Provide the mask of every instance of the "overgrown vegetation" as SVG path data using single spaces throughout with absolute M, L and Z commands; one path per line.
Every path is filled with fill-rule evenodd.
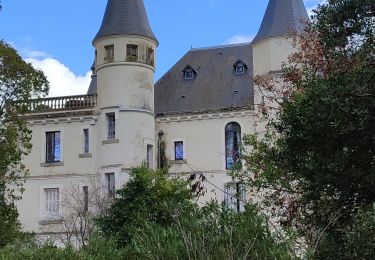
M 374 43 L 375 29 L 375 2 L 371 0 L 358 1 L 352 0 L 329 0 L 328 3 L 320 6 L 312 23 L 303 35 L 294 35 L 295 44 L 302 50 L 290 56 L 289 63 L 284 65 L 284 75 L 279 81 L 260 75 L 254 79 L 264 93 L 268 93 L 268 104 L 280 103 L 276 113 L 269 107 L 262 107 L 261 112 L 276 115 L 270 118 L 267 135 L 261 140 L 255 135 L 245 137 L 245 143 L 253 149 L 245 158 L 249 172 L 239 172 L 236 176 L 259 190 L 263 190 L 267 197 L 266 206 L 273 205 L 274 213 L 280 217 L 282 225 L 295 227 L 306 240 L 308 245 L 319 259 L 331 258 L 331 254 L 349 253 L 347 249 L 338 252 L 342 245 L 346 245 L 349 233 L 355 231 L 359 237 L 351 243 L 363 243 L 361 237 L 367 235 L 355 228 L 358 223 L 356 213 L 358 208 L 366 212 L 371 208 L 375 200 L 375 84 L 375 47 Z M 351 248 L 361 248 L 360 244 L 351 244 Z M 324 241 L 332 246 L 325 246 Z M 375 245 L 370 245 L 372 251 Z

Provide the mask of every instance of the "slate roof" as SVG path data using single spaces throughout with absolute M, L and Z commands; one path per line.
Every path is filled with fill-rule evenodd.
M 254 92 L 251 80 L 253 73 L 253 65 L 252 50 L 250 43 L 242 44 L 222 46 L 198 49 L 192 49 L 173 66 L 155 85 L 155 111 L 156 115 L 190 112 L 194 112 L 244 107 L 252 107 L 254 103 Z M 245 74 L 240 75 L 236 75 L 233 65 L 239 60 L 243 61 L 247 66 Z M 193 79 L 189 80 L 185 80 L 183 70 L 189 65 L 197 71 Z
M 258 32 L 252 43 L 253 44 L 260 42 L 268 38 L 288 35 L 291 31 L 295 31 L 299 32 L 303 30 L 306 21 L 310 21 L 308 14 L 304 5 L 303 0 L 270 0 L 260 28 Z
M 91 67 L 92 75 L 91 74 L 91 79 L 87 94 L 90 95 L 97 94 L 97 76 L 95 70 L 95 59 Z
M 157 42 L 157 40 L 152 30 L 148 19 L 143 0 L 108 0 L 108 1 L 102 24 L 98 32 L 93 41 L 94 42 L 98 39 L 103 37 L 117 35 L 132 35 L 143 36 L 151 39 Z

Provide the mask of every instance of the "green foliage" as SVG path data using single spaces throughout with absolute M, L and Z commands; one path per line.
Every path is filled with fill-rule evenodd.
M 266 219 L 259 215 L 257 209 L 252 206 L 247 206 L 245 212 L 239 213 L 221 207 L 216 203 L 212 203 L 205 207 L 201 208 L 197 206 L 184 211 L 179 215 L 175 216 L 173 223 L 167 227 L 154 222 L 147 223 L 135 233 L 131 243 L 126 247 L 127 259 L 242 259 L 294 259 L 295 257 L 291 252 L 289 245 L 281 238 L 277 239 L 268 229 Z
M 249 173 L 244 175 L 239 172 L 238 177 L 259 188 L 269 188 L 274 196 L 270 196 L 273 203 L 284 205 L 285 209 L 282 213 L 287 224 L 297 227 L 312 246 L 318 243 L 323 236 L 338 245 L 331 244 L 333 248 L 339 248 L 345 234 L 342 230 L 353 225 L 356 208 L 369 209 L 375 201 L 375 140 L 374 136 L 375 122 L 375 54 L 374 0 L 359 1 L 355 0 L 328 0 L 326 4 L 320 5 L 311 26 L 307 31 L 313 37 L 318 37 L 315 48 L 302 50 L 294 56 L 295 61 L 301 61 L 303 65 L 295 64 L 286 66 L 283 79 L 296 88 L 288 100 L 283 102 L 274 120 L 269 122 L 267 136 L 260 141 L 256 135 L 245 137 L 245 144 L 253 148 L 245 158 Z M 311 42 L 301 41 L 300 46 L 310 46 Z M 316 71 L 314 61 L 321 61 L 320 67 Z M 297 57 L 306 57 L 306 61 Z
M 26 260 L 43 260 L 47 259 L 66 260 L 104 260 L 102 259 L 120 260 L 125 259 L 124 254 L 122 251 L 116 248 L 116 241 L 93 236 L 90 240 L 88 246 L 81 250 L 77 250 L 70 246 L 62 248 L 57 247 L 50 241 L 48 241 L 42 245 L 36 244 L 33 240 L 33 238 L 19 241 L 0 250 L 0 259 L 15 260 L 23 259 Z
M 9 205 L 5 204 L 5 202 L 0 200 L 0 248 L 2 248 L 8 244 L 20 237 L 20 230 L 21 230 L 19 221 L 18 220 L 18 214 L 16 209 L 14 205 Z
M 4 195 L 3 199 L 8 199 L 13 200 L 19 198 L 17 192 L 22 192 L 22 183 L 28 171 L 21 162 L 22 158 L 31 152 L 31 133 L 26 126 L 26 122 L 22 116 L 27 109 L 27 100 L 42 96 L 48 93 L 48 81 L 41 71 L 34 69 L 31 64 L 25 62 L 11 46 L 0 40 L 0 194 Z M 22 100 L 22 103 L 16 102 Z
M 23 190 L 22 186 L 28 171 L 21 162 L 22 158 L 31 152 L 31 133 L 27 127 L 26 122 L 22 116 L 27 107 L 16 102 L 22 100 L 27 102 L 31 97 L 37 97 L 46 94 L 48 90 L 48 83 L 42 72 L 34 69 L 31 65 L 23 61 L 16 51 L 11 46 L 0 40 L 0 223 L 0 248 L 13 240 L 17 235 L 20 226 L 17 219 L 18 215 L 13 203 L 14 199 L 18 199 Z
M 185 207 L 190 207 L 192 196 L 187 182 L 177 178 L 168 178 L 167 173 L 163 171 L 153 171 L 143 167 L 132 169 L 130 181 L 121 189 L 117 193 L 117 197 L 109 210 L 107 215 L 97 220 L 99 227 L 107 237 L 114 236 L 121 245 L 128 243 L 136 231 L 143 226 L 145 222 L 154 222 L 163 225 L 168 225 L 173 221 L 173 217 L 180 210 Z
M 335 241 L 335 237 L 328 236 L 329 234 L 323 237 L 323 241 L 318 246 L 314 258 L 319 259 L 364 259 L 369 260 L 375 258 L 375 204 L 372 210 L 367 211 L 359 210 L 357 214 L 354 217 L 354 224 L 345 228 L 340 231 L 342 235 L 340 241 Z

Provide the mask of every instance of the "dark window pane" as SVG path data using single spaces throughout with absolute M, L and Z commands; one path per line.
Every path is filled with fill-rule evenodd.
M 89 202 L 89 195 L 88 186 L 83 186 L 83 193 L 84 205 L 84 209 L 87 213 L 88 210 Z
M 114 198 L 115 196 L 115 173 L 107 173 L 106 176 L 107 187 L 108 197 L 110 198 Z
M 240 162 L 240 154 L 241 132 L 241 128 L 238 123 L 230 123 L 226 126 L 225 133 L 226 157 L 226 169 L 233 169 L 233 167 L 236 163 Z
M 181 142 L 175 142 L 175 160 L 183 160 L 184 158 L 183 143 L 184 142 L 179 141 Z
M 84 153 L 89 153 L 89 129 L 85 129 L 83 130 L 84 132 Z
M 60 132 L 47 132 L 46 135 L 46 162 L 60 162 L 61 158 L 60 143 Z

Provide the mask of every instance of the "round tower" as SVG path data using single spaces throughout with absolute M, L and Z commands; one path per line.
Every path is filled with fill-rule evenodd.
M 154 94 L 155 55 L 158 42 L 151 29 L 145 9 L 143 0 L 108 0 L 104 17 L 99 31 L 93 41 L 95 49 L 95 71 L 97 83 L 98 107 L 99 112 L 98 125 L 98 146 L 98 159 L 99 167 L 119 167 L 124 170 L 137 166 L 146 161 L 152 167 L 154 160 L 155 134 Z

